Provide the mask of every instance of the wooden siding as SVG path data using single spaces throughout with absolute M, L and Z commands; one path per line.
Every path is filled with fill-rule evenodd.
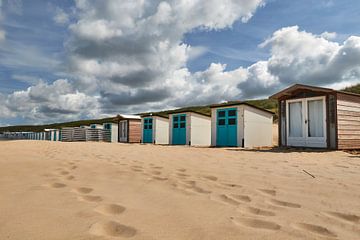
M 129 129 L 128 134 L 129 132 L 128 141 L 130 143 L 140 143 L 141 141 L 141 120 L 129 120 Z
M 338 94 L 337 107 L 337 113 L 338 135 L 338 149 L 355 149 L 360 148 L 360 98 L 356 98 L 352 96 L 342 95 L 344 94 Z

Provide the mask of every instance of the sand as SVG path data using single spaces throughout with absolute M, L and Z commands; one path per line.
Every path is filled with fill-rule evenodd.
M 107 143 L 64 143 L 32 141 L 0 142 L 0 239 L 38 240 L 114 239 L 198 240 L 267 239 L 360 239 L 360 157 L 342 152 L 279 152 L 232 149 L 197 148 L 166 146 L 111 144 Z M 308 175 L 304 170 L 316 177 Z

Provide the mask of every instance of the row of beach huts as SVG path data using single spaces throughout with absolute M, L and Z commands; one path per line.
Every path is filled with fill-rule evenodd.
M 196 111 L 185 111 L 181 110 L 169 111 L 165 114 L 119 115 L 111 122 L 71 128 L 53 129 L 47 129 L 43 132 L 33 133 L 24 133 L 25 138 L 35 140 L 64 141 L 97 141 L 131 143 L 142 143 L 199 146 L 240 147 L 248 148 L 269 146 L 273 146 L 273 112 L 251 105 L 245 102 L 228 102 L 224 103 L 211 105 L 211 114 L 206 114 Z M 360 149 L 360 95 L 336 90 L 305 85 L 296 84 L 273 95 L 269 98 L 278 100 L 278 112 L 279 116 L 278 125 L 278 145 L 284 147 L 302 147 L 336 149 Z

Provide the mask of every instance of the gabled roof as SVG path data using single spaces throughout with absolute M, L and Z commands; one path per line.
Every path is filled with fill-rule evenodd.
M 207 117 L 211 117 L 211 113 L 209 114 L 194 110 L 184 109 L 178 109 L 180 110 L 169 111 L 168 114 L 174 114 L 189 113 L 193 113 L 201 115 Z
M 338 93 L 355 96 L 360 97 L 360 94 L 358 94 L 342 91 L 335 90 L 333 89 L 320 87 L 307 85 L 299 84 L 295 84 L 291 86 L 277 93 L 276 93 L 269 97 L 269 99 L 278 99 L 284 96 L 288 96 L 292 95 L 293 92 L 299 90 L 307 90 L 315 92 L 330 93 Z
M 120 114 L 118 114 L 116 118 L 118 119 L 122 119 L 126 120 L 131 119 L 136 119 L 140 120 L 141 118 L 140 116 L 136 115 Z
M 152 117 L 159 117 L 167 119 L 169 118 L 168 115 L 166 115 L 158 113 L 143 113 L 145 114 L 141 114 L 141 118 Z
M 243 101 L 231 101 L 227 102 L 216 104 L 211 105 L 210 108 L 219 108 L 223 107 L 236 106 L 245 105 L 264 112 L 272 114 L 276 114 L 275 113 L 266 109 L 261 108 Z

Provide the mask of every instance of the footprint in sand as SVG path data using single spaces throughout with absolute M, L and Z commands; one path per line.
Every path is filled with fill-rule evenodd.
M 336 212 L 326 212 L 325 214 L 331 217 L 333 217 L 338 219 L 348 221 L 346 222 L 359 223 L 360 221 L 360 217 L 356 215 L 352 214 L 348 214 Z
M 128 238 L 135 236 L 137 234 L 137 230 L 134 228 L 129 226 L 123 225 L 117 222 L 113 221 L 105 221 L 103 222 L 98 222 L 92 225 L 91 226 L 89 232 L 94 235 L 99 236 L 121 237 Z
M 165 181 L 169 179 L 167 177 L 154 176 L 152 177 L 154 180 Z
M 70 173 L 67 171 L 60 171 L 59 174 L 64 175 L 68 175 Z
M 95 208 L 95 211 L 102 214 L 107 215 L 118 215 L 122 213 L 126 210 L 126 208 L 120 205 L 116 204 L 102 204 L 104 205 L 100 205 Z
M 212 181 L 216 181 L 219 179 L 217 177 L 209 175 L 205 175 L 205 176 L 202 177 L 204 178 Z
M 92 188 L 84 187 L 80 187 L 73 190 L 76 192 L 82 194 L 87 194 L 93 191 L 93 190 Z
M 161 175 L 161 172 L 159 171 L 152 171 L 151 173 L 155 175 Z
M 94 196 L 90 195 L 86 195 L 84 196 L 80 196 L 79 195 L 78 200 L 82 201 L 93 202 L 101 202 L 103 200 L 101 196 Z
M 177 176 L 182 177 L 189 177 L 190 175 L 182 173 L 176 173 Z
M 274 222 L 256 219 L 250 218 L 238 218 L 233 221 L 237 224 L 239 224 L 248 227 L 257 229 L 268 230 L 278 230 L 282 227 L 280 225 Z
M 273 216 L 277 215 L 273 212 L 257 208 L 253 207 L 247 207 L 243 209 L 245 212 L 255 215 L 266 216 Z
M 276 191 L 275 190 L 265 189 L 258 189 L 258 191 L 261 191 L 259 192 L 264 193 L 268 195 L 275 196 L 276 195 Z
M 210 194 L 212 191 L 207 190 L 195 185 L 189 187 L 186 189 L 190 189 L 189 190 L 197 193 L 206 194 Z
M 244 202 L 251 202 L 251 198 L 250 197 L 246 195 L 232 194 L 231 196 L 236 199 Z
M 342 168 L 350 168 L 348 166 L 340 165 L 335 165 L 335 167 Z
M 337 235 L 326 228 L 321 226 L 305 223 L 297 223 L 299 224 L 295 224 L 295 227 L 299 229 L 307 231 L 312 233 L 318 235 L 325 237 L 333 237 L 333 238 L 337 237 Z
M 239 206 L 240 204 L 241 203 L 236 200 L 232 198 L 225 194 L 221 194 L 219 195 L 215 195 L 211 197 L 211 199 L 216 201 L 231 205 L 235 206 Z
M 73 170 L 77 169 L 77 166 L 75 165 L 71 166 L 67 169 Z
M 163 169 L 163 167 L 158 166 L 154 166 L 151 168 L 156 169 Z
M 65 178 L 68 180 L 74 180 L 76 178 L 74 176 L 70 175 Z
M 56 188 L 63 188 L 67 186 L 66 184 L 55 182 L 57 183 L 54 183 L 50 184 L 51 187 Z
M 182 169 L 177 169 L 177 171 L 182 172 L 186 172 L 187 170 L 188 169 L 180 168 Z
M 271 203 L 278 206 L 293 208 L 301 208 L 301 205 L 300 204 L 288 202 L 276 200 L 277 199 L 271 199 L 270 202 Z

